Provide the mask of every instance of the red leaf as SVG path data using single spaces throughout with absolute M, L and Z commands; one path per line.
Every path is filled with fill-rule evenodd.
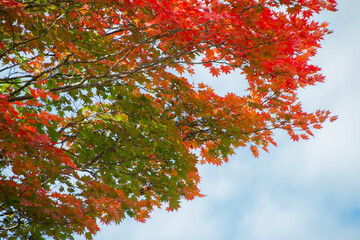
M 220 71 L 219 68 L 213 67 L 214 66 L 210 67 L 210 72 L 213 76 L 218 77 L 220 75 Z
M 254 157 L 258 158 L 259 157 L 259 153 L 258 148 L 257 146 L 250 146 L 250 149 Z

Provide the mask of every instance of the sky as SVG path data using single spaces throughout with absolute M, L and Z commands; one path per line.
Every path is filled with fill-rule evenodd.
M 326 78 L 326 82 L 306 89 L 299 94 L 306 110 L 328 109 L 340 117 L 336 122 L 325 124 L 323 129 L 315 131 L 315 137 L 307 141 L 292 142 L 286 134 L 279 132 L 275 135 L 279 146 L 271 148 L 269 154 L 264 152 L 256 160 L 247 149 L 238 149 L 235 155 L 231 157 L 229 163 L 219 166 L 199 166 L 200 174 L 202 178 L 200 189 L 206 197 L 183 203 L 181 208 L 176 212 L 169 213 L 164 210 L 156 210 L 145 224 L 127 218 L 119 225 L 101 226 L 101 230 L 93 239 L 100 240 L 181 240 L 311 240 L 360 240 L 360 83 L 359 79 L 360 49 L 360 0 L 338 0 L 339 5 L 336 13 L 328 12 L 321 15 L 318 19 L 328 21 L 334 33 L 326 37 L 318 54 L 312 62 L 321 67 Z M 204 81 L 213 86 L 219 94 L 242 89 L 242 80 L 237 73 L 216 79 L 201 71 L 193 77 L 195 81 Z M 78 236 L 77 240 L 84 239 Z

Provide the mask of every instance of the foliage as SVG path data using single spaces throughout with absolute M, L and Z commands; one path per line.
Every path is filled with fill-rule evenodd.
M 319 68 L 308 61 L 316 52 L 324 35 L 330 33 L 326 24 L 312 21 L 313 14 L 326 10 L 335 11 L 336 0 L 189 0 L 185 1 L 173 0 L 0 0 L 0 103 L 0 184 L 0 236 L 9 239 L 44 239 L 50 237 L 57 239 L 71 239 L 74 234 L 84 235 L 88 240 L 99 230 L 97 223 L 120 223 L 127 215 L 143 223 L 154 208 L 167 204 L 169 211 L 179 209 L 180 200 L 202 196 L 197 187 L 200 179 L 196 165 L 206 163 L 220 165 L 239 147 L 249 147 L 256 158 L 261 148 L 267 151 L 269 144 L 277 145 L 273 139 L 273 130 L 278 129 L 286 130 L 293 140 L 307 139 L 313 128 L 319 128 L 330 116 L 330 111 L 304 112 L 297 97 L 299 89 L 324 81 Z M 194 74 L 194 65 L 203 65 L 214 77 L 240 69 L 248 82 L 247 95 L 241 96 L 231 93 L 221 97 L 205 83 L 191 85 L 185 75 Z

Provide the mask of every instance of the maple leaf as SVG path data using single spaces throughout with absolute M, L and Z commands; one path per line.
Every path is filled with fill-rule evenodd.
M 254 156 L 254 157 L 258 158 L 259 156 L 259 152 L 258 147 L 254 146 L 251 146 L 250 149 L 252 153 Z
M 212 66 L 211 68 L 210 66 L 210 72 L 213 76 L 217 77 L 220 76 L 220 72 L 219 68 L 217 68 Z
M 330 122 L 333 122 L 337 120 L 338 118 L 338 116 L 333 116 L 331 117 L 330 118 Z
M 221 65 L 220 68 L 222 72 L 226 74 L 231 73 L 232 68 L 230 66 L 226 65 Z

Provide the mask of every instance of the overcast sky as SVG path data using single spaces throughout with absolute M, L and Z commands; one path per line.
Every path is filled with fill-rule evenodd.
M 315 138 L 305 141 L 294 143 L 285 134 L 277 133 L 278 147 L 270 149 L 270 154 L 262 153 L 259 159 L 254 159 L 247 149 L 239 149 L 236 155 L 231 158 L 229 163 L 219 167 L 211 166 L 200 166 L 200 172 L 202 179 L 201 188 L 206 197 L 183 203 L 179 212 L 169 213 L 162 210 L 155 211 L 145 225 L 129 219 L 117 226 L 102 226 L 100 232 L 94 239 L 101 240 L 189 240 L 340 240 L 360 240 L 360 84 L 359 80 L 360 62 L 360 0 L 339 0 L 338 12 L 322 14 L 321 19 L 328 21 L 334 33 L 326 38 L 314 62 L 321 67 L 327 79 L 325 83 L 307 89 L 300 94 L 306 110 L 328 109 L 339 116 L 339 120 L 334 123 L 326 124 L 324 128 L 315 132 Z M 241 80 L 237 74 L 218 79 L 213 79 L 204 73 L 199 73 L 193 77 L 210 83 L 220 93 L 242 89 Z

